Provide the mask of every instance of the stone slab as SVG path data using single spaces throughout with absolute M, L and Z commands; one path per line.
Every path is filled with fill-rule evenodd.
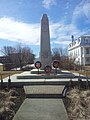
M 68 118 L 66 110 L 64 105 L 62 99 L 25 99 L 25 100 L 17 112 L 13 119 L 14 120 L 68 120 Z
M 22 72 L 21 74 L 15 74 L 11 76 L 10 77 L 12 84 L 12 86 L 16 87 L 19 86 L 23 86 L 27 85 L 25 86 L 30 85 L 47 85 L 45 84 L 54 85 L 52 84 L 57 85 L 67 85 L 71 79 L 72 79 L 72 80 L 76 85 L 78 82 L 78 78 L 81 78 L 84 83 L 87 84 L 85 83 L 87 79 L 86 78 L 85 76 L 80 75 L 80 77 L 79 77 L 79 75 L 77 74 L 79 73 L 73 73 L 75 76 L 74 78 L 69 79 L 71 78 L 59 78 L 45 79 L 46 78 L 42 79 L 17 79 L 17 76 L 22 75 L 26 75 L 30 74 L 30 71 L 24 71 L 26 72 Z M 4 84 L 2 85 L 7 86 L 8 81 L 9 77 L 7 77 L 3 79 Z M 63 71 L 63 73 L 66 72 L 68 73 L 68 71 Z M 88 78 L 89 83 L 90 82 L 90 78 Z M 77 76 L 78 76 L 78 77 L 75 77 Z
M 55 98 L 59 97 L 57 98 L 63 97 L 63 91 L 65 87 L 65 85 L 36 85 L 32 86 L 24 86 L 24 92 L 25 90 L 26 97 L 31 98 L 43 98 L 41 97 L 48 98 Z
M 37 86 L 33 85 L 35 86 L 24 86 L 25 94 L 58 94 L 62 93 L 63 90 L 65 86 L 63 85 L 64 86 L 59 86 L 55 85 L 57 86 L 53 85 L 46 85 L 48 86 L 44 85 L 37 85 L 39 86 L 35 85 Z

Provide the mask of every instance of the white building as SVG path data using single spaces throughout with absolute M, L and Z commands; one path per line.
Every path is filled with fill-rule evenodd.
M 80 36 L 77 40 L 76 38 L 76 41 L 72 35 L 72 41 L 69 45 L 68 48 L 68 52 L 69 58 L 72 58 L 75 62 L 76 64 L 85 65 L 90 65 L 90 35 L 82 35 L 84 36 Z

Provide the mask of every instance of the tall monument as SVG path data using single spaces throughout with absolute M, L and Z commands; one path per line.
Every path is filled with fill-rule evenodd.
M 40 50 L 40 60 L 42 64 L 42 68 L 40 69 L 45 69 L 43 68 L 47 65 L 51 66 L 52 58 L 51 53 L 50 40 L 49 26 L 49 21 L 47 15 L 48 14 L 43 14 L 41 21 L 41 37 Z

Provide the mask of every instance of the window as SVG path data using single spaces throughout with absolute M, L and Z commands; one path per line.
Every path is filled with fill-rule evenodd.
M 88 38 L 85 38 L 86 43 L 89 43 L 90 42 Z
M 89 39 L 88 38 L 84 38 L 84 43 L 87 43 L 85 44 L 89 43 Z
M 86 54 L 89 54 L 89 48 L 86 48 Z
M 86 62 L 89 62 L 90 60 L 90 58 L 86 58 Z
M 69 44 L 69 48 L 70 47 L 73 45 Z
M 85 53 L 83 52 L 83 48 L 81 46 L 81 54 Z
M 76 58 L 77 56 L 77 49 L 76 51 Z
M 80 43 L 80 37 L 78 40 L 78 43 Z

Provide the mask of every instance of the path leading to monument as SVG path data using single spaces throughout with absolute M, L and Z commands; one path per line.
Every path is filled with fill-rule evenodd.
M 68 120 L 68 116 L 62 99 L 56 99 L 58 98 L 62 98 L 63 96 L 63 91 L 65 86 L 55 85 L 36 85 L 38 84 L 34 85 L 24 86 L 25 94 L 26 94 L 26 98 L 25 100 L 17 112 L 13 119 L 14 120 Z M 32 99 L 33 98 L 35 99 Z
M 28 79 L 27 78 L 25 82 L 25 79 L 20 79 L 26 83 L 27 80 L 31 83 L 34 81 L 34 84 L 28 84 L 27 87 L 25 84 L 24 86 L 24 87 L 26 98 L 25 100 L 17 112 L 14 118 L 12 119 L 15 120 L 68 120 L 68 116 L 64 105 L 63 102 L 63 100 L 61 99 L 63 96 L 65 85 L 57 85 L 59 84 L 55 85 L 56 84 L 51 85 L 47 84 L 43 85 L 37 84 L 37 82 L 41 83 L 40 82 L 44 83 L 49 80 L 50 82 L 55 81 L 55 82 L 60 80 L 58 79 L 59 80 L 51 79 L 34 79 L 32 80 Z M 26 74 L 24 73 L 20 74 L 22 75 Z M 17 76 L 16 78 L 17 80 L 21 80 L 19 79 L 17 79 Z M 12 77 L 15 78 L 15 76 Z
M 27 98 L 23 103 L 13 119 L 14 120 L 68 120 L 67 112 L 66 112 L 62 99 L 29 99 Z
M 20 74 L 15 74 L 17 75 L 12 75 L 10 78 L 12 82 L 11 84 L 14 85 L 19 86 L 17 85 L 26 86 L 24 87 L 25 89 L 26 97 L 30 97 L 28 98 L 30 99 L 26 98 L 24 102 L 19 109 L 16 114 L 13 120 L 68 120 L 67 111 L 66 113 L 65 107 L 61 98 L 63 89 L 65 84 L 69 82 L 71 79 L 72 78 L 65 78 L 51 79 L 17 79 L 17 76 Z M 76 82 L 79 80 L 77 79 L 79 78 L 75 77 L 73 78 L 72 79 L 75 83 Z M 4 81 L 4 85 L 5 83 L 7 86 L 8 78 L 6 78 L 2 81 Z M 30 74 L 30 72 L 24 72 L 20 75 L 22 75 Z M 86 81 L 86 79 L 82 76 L 83 79 L 81 80 Z M 79 75 L 75 73 L 76 77 L 77 76 Z M 60 99 L 57 99 L 58 98 Z

